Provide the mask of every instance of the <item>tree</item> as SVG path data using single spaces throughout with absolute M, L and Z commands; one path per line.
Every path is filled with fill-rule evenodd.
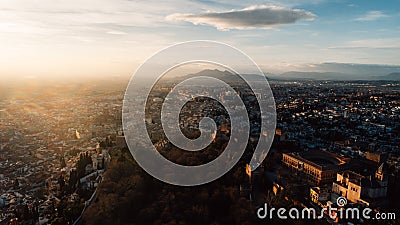
M 19 183 L 18 179 L 15 179 L 14 184 L 14 189 L 18 189 L 19 187 Z
M 63 155 L 60 160 L 61 168 L 67 167 L 66 166 L 65 157 L 64 159 Z
M 63 175 L 60 175 L 58 179 L 58 183 L 60 187 L 60 191 L 64 191 L 65 189 L 65 183 Z

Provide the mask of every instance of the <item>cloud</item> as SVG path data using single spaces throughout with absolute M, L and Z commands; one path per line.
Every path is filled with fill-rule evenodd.
M 107 34 L 120 35 L 124 35 L 128 34 L 125 32 L 113 30 L 109 31 L 107 31 Z
M 312 13 L 308 11 L 297 9 L 291 9 L 275 6 L 268 6 L 262 5 L 260 6 L 252 6 L 244 9 L 221 12 L 209 12 L 198 14 L 174 14 L 167 16 L 167 20 L 185 21 L 190 22 L 196 25 L 202 25 L 206 24 L 214 26 L 219 30 L 240 29 L 270 28 L 287 24 L 292 24 L 300 20 L 313 20 L 316 16 Z
M 329 49 L 349 49 L 347 50 L 356 49 L 368 49 L 395 50 L 400 49 L 400 38 L 382 38 L 378 39 L 368 39 L 354 40 L 349 42 L 344 45 L 340 46 L 331 46 L 327 48 Z
M 369 21 L 373 21 L 383 18 L 387 17 L 388 16 L 381 11 L 368 11 L 366 14 L 360 17 L 355 19 L 356 21 L 360 21 L 364 22 Z

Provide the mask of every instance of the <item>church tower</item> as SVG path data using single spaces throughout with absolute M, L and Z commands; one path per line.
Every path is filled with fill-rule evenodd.
M 388 167 L 386 163 L 382 163 L 378 168 L 375 174 L 375 177 L 380 185 L 383 187 L 387 187 L 388 183 Z

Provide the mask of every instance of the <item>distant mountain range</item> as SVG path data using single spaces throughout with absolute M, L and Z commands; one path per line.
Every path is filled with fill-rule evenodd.
M 272 74 L 267 74 L 267 77 L 274 79 L 301 79 L 324 80 L 400 80 L 400 65 L 369 64 L 341 63 L 321 63 L 319 64 L 308 64 L 300 65 L 292 69 L 288 72 L 276 72 Z
M 379 77 L 385 80 L 400 80 L 400 72 L 396 72 L 398 73 L 391 73 L 387 75 L 382 78 L 383 77 Z
M 400 72 L 392 73 L 385 75 L 376 76 L 374 75 L 349 74 L 334 72 L 309 72 L 293 71 L 289 71 L 291 72 L 286 72 L 278 75 L 274 74 L 268 74 L 267 76 L 268 78 L 277 79 L 289 80 L 294 79 L 299 79 L 320 80 L 400 80 Z
M 233 73 L 227 70 L 222 71 L 217 69 L 206 69 L 199 72 L 190 74 L 184 76 L 185 78 L 186 79 L 194 77 L 205 76 L 212 77 L 228 82 L 233 82 L 237 81 L 238 77 L 237 76 L 233 76 Z M 254 74 L 255 75 L 249 74 L 243 74 L 245 75 L 247 80 L 250 81 L 261 81 L 263 80 L 262 76 Z M 269 78 L 269 77 L 266 73 L 266 77 Z
M 268 79 L 283 80 L 400 80 L 400 72 L 391 73 L 389 74 L 376 76 L 372 75 L 348 74 L 336 72 L 307 72 L 295 71 L 291 71 L 280 74 L 264 73 Z M 232 77 L 232 73 L 227 70 L 223 71 L 215 69 L 214 70 L 206 69 L 197 73 L 189 74 L 184 77 L 187 78 L 202 76 L 211 76 L 223 80 L 233 80 L 237 78 Z M 249 80 L 257 81 L 258 74 L 253 76 L 246 77 L 251 79 Z

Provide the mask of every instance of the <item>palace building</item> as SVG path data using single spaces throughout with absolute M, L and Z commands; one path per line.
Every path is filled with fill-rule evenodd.
M 338 155 L 327 151 L 323 151 L 315 150 L 316 151 L 311 151 L 299 153 L 284 153 L 282 160 L 283 164 L 292 170 L 293 170 L 304 175 L 309 182 L 317 185 L 330 183 L 334 181 L 336 177 L 337 172 L 342 170 L 344 165 L 348 163 L 350 159 Z

